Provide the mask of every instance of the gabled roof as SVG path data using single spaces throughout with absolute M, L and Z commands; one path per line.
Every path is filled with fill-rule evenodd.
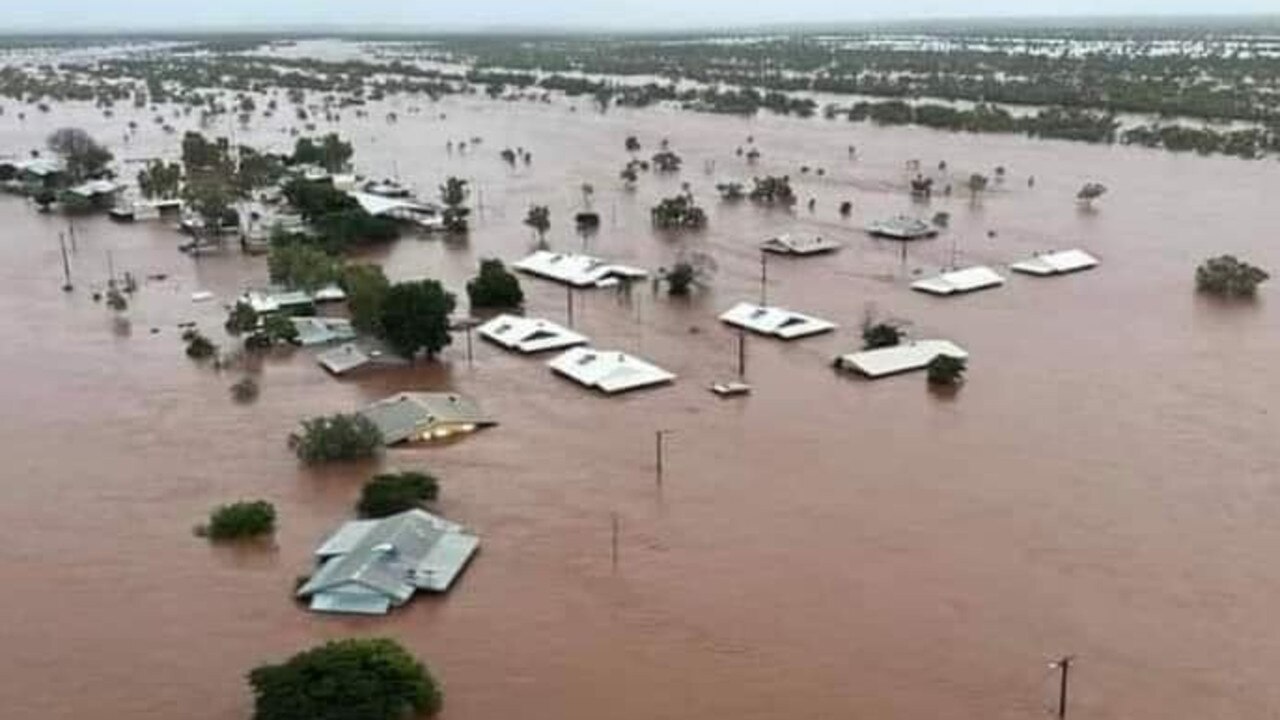
M 356 342 L 348 343 L 321 353 L 317 357 L 317 363 L 337 377 L 367 366 L 398 366 L 407 365 L 408 361 L 388 351 L 379 343 L 365 339 Z
M 900 240 L 910 240 L 936 236 L 938 231 L 935 227 L 921 219 L 901 215 L 885 220 L 877 221 L 868 225 L 866 229 L 868 233 L 876 236 Z
M 726 323 L 747 329 L 760 334 L 769 335 L 784 339 L 794 339 L 826 332 L 836 329 L 837 325 L 828 321 L 778 307 L 763 306 L 748 302 L 741 302 L 719 316 L 720 320 Z
M 504 314 L 498 316 L 479 326 L 478 331 L 481 336 L 506 348 L 524 353 L 534 353 L 570 347 L 587 343 L 588 339 L 584 336 L 548 320 Z
M 1083 250 L 1075 249 L 1039 254 L 1028 260 L 1012 264 L 1010 269 L 1027 274 L 1042 276 L 1056 275 L 1084 270 L 1092 268 L 1099 264 L 1099 260 Z
M 806 255 L 830 252 L 841 248 L 841 243 L 818 236 L 806 237 L 798 237 L 789 234 L 785 234 L 765 241 L 760 245 L 763 250 L 779 254 Z
M 382 195 L 364 192 L 353 191 L 348 194 L 355 199 L 362 208 L 371 215 L 378 216 L 390 215 L 398 213 L 437 213 L 437 207 L 403 198 L 395 198 Z
M 32 158 L 23 160 L 9 161 L 0 161 L 4 165 L 10 165 L 20 172 L 24 172 L 39 177 L 65 172 L 65 166 L 59 159 L 45 158 Z
M 297 344 L 304 346 L 312 346 L 353 340 L 357 337 L 350 320 L 338 318 L 308 317 L 295 317 L 290 319 L 298 333 Z
M 877 378 L 927 367 L 930 362 L 940 354 L 967 360 L 968 353 L 957 345 L 947 340 L 919 340 L 914 342 L 839 356 L 837 366 L 856 371 L 870 378 Z
M 605 351 L 579 347 L 569 350 L 547 363 L 554 371 L 586 386 L 611 394 L 669 382 L 675 379 L 676 375 L 643 360 L 619 351 Z
M 384 612 L 390 606 L 402 604 L 418 589 L 446 591 L 478 547 L 480 540 L 457 525 L 417 508 L 379 520 L 363 520 L 346 523 L 316 551 L 321 564 L 315 573 L 297 592 L 297 596 L 312 599 L 312 610 L 359 613 Z
M 69 187 L 68 192 L 89 199 L 102 195 L 109 195 L 115 193 L 124 187 L 110 180 L 91 180 L 70 188 Z
M 564 254 L 541 250 L 513 264 L 516 269 L 577 287 L 605 287 L 616 284 L 623 279 L 637 279 L 646 277 L 648 272 L 640 268 L 608 263 L 602 259 L 580 254 Z
M 965 293 L 998 286 L 1004 283 L 1005 279 L 989 267 L 983 266 L 975 266 L 945 273 L 940 275 L 913 283 L 911 287 L 916 290 L 937 295 L 948 295 Z
M 447 429 L 452 426 L 484 427 L 496 424 L 472 399 L 452 393 L 403 392 L 374 403 L 360 410 L 359 414 L 377 426 L 383 437 L 385 444 L 392 445 L 428 434 L 437 429 Z
M 284 291 L 276 292 L 251 290 L 246 292 L 238 300 L 247 304 L 257 313 L 264 314 L 279 312 L 283 308 L 308 306 L 314 303 L 311 295 L 304 291 Z

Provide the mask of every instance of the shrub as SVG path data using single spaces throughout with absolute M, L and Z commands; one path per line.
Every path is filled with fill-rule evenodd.
M 213 357 L 217 351 L 217 346 L 199 331 L 193 330 L 183 335 L 187 341 L 186 353 L 188 357 L 197 360 L 204 360 Z
M 903 334 L 900 328 L 888 323 L 869 324 L 863 328 L 862 335 L 865 350 L 869 350 L 895 346 L 899 345 Z
M 523 303 L 524 297 L 518 278 L 506 269 L 502 262 L 496 259 L 481 260 L 478 276 L 467 283 L 467 291 L 472 308 L 517 308 Z
M 392 639 L 360 638 L 336 641 L 305 651 L 278 665 L 262 665 L 247 675 L 255 700 L 254 720 L 398 720 L 436 715 L 443 705 L 443 693 L 427 668 Z
M 233 399 L 239 402 L 245 403 L 250 402 L 256 399 L 260 393 L 259 385 L 253 377 L 245 376 L 232 385 L 230 389 Z
M 1242 261 L 1231 255 L 1224 255 L 1204 261 L 1196 270 L 1196 286 L 1198 291 L 1222 297 L 1252 297 L 1256 292 L 1257 285 L 1269 279 L 1269 273 L 1257 267 Z
M 438 496 L 438 482 L 432 475 L 414 471 L 382 474 L 377 475 L 363 487 L 357 506 L 358 513 L 364 518 L 382 518 L 419 507 L 425 502 L 434 501 Z
M 214 540 L 229 540 L 255 537 L 271 533 L 275 528 L 276 513 L 273 504 L 258 499 L 257 501 L 243 501 L 220 506 L 211 513 L 208 524 L 204 528 L 206 536 Z
M 230 313 L 224 327 L 229 334 L 235 335 L 245 332 L 251 332 L 256 329 L 258 322 L 258 315 L 251 305 L 242 301 L 237 301 Z
M 377 427 L 364 416 L 357 414 L 336 414 L 328 417 L 318 417 L 303 421 L 300 431 L 291 436 L 290 441 L 299 459 L 308 464 L 362 459 L 376 455 L 383 445 L 383 438 Z
M 963 379 L 963 375 L 967 367 L 966 359 L 945 355 L 938 355 L 927 365 L 927 380 L 929 384 L 939 386 L 953 386 L 959 384 Z

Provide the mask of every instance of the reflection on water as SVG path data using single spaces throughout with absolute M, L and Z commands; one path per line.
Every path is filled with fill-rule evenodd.
M 0 368 L 8 390 L 0 430 L 8 465 L 0 489 L 0 573 L 11 590 L 0 595 L 0 695 L 11 718 L 245 718 L 245 671 L 323 639 L 354 634 L 392 634 L 428 660 L 447 685 L 449 718 L 1035 717 L 1051 700 L 1050 656 L 1077 653 L 1072 710 L 1088 717 L 1260 717 L 1280 702 L 1270 671 L 1280 660 L 1280 634 L 1270 621 L 1280 578 L 1275 415 L 1280 328 L 1267 300 L 1228 308 L 1191 295 L 1193 265 L 1207 255 L 1234 251 L 1270 269 L 1280 267 L 1273 164 L 815 121 L 580 109 L 451 98 L 414 115 L 395 99 L 401 122 L 344 118 L 366 174 L 398 177 L 429 193 L 450 173 L 474 181 L 475 232 L 462 244 L 410 237 L 368 253 L 395 278 L 436 276 L 460 293 L 480 257 L 520 258 L 536 241 L 521 221 L 531 202 L 552 207 L 551 245 L 659 268 L 689 250 L 710 253 L 720 267 L 710 289 L 683 302 L 655 295 L 653 288 L 575 293 L 575 325 L 602 346 L 637 353 L 681 375 L 674 386 L 621 398 L 596 397 L 552 375 L 542 363 L 477 342 L 471 367 L 461 337 L 440 362 L 348 382 L 327 377 L 303 350 L 264 359 L 256 403 L 234 404 L 227 390 L 240 374 L 195 366 L 183 356 L 177 323 L 194 320 L 221 340 L 222 301 L 265 276 L 265 261 L 233 253 L 194 260 L 176 251 L 180 236 L 158 225 L 80 221 L 72 261 L 76 292 L 61 293 L 60 217 L 38 215 L 19 198 L 0 198 Z M 303 613 L 289 598 L 317 540 L 349 514 L 362 481 L 379 467 L 426 468 L 443 478 L 442 514 L 478 529 L 484 549 L 449 597 L 421 599 L 386 619 L 339 619 Z M 389 452 L 379 465 L 303 470 L 284 445 L 298 418 L 352 408 L 396 390 L 455 388 L 478 397 L 502 425 L 454 445 Z M 704 388 L 736 369 L 736 338 L 714 316 L 759 292 L 757 241 L 784 231 L 819 234 L 846 243 L 837 255 L 769 264 L 770 301 L 840 322 L 841 332 L 790 344 L 748 340 L 749 399 L 718 400 Z M 909 321 L 913 335 L 951 337 L 972 352 L 968 383 L 950 400 L 926 392 L 921 375 L 861 383 L 829 371 L 830 358 L 856 348 L 866 308 Z M 945 301 L 909 292 L 910 279 L 952 262 L 1001 264 L 1072 245 L 1102 257 L 1099 270 L 1063 279 L 1012 278 L 1003 289 Z M 57 125 L 84 125 L 126 158 L 176 153 L 177 139 L 124 109 L 109 123 L 85 105 L 70 105 L 39 121 L 0 116 L 0 149 L 24 153 Z M 189 530 L 214 504 L 259 496 L 277 503 L 282 524 L 272 549 L 213 552 Z M 930 169 L 946 159 L 951 182 L 1004 165 L 1010 178 L 972 204 L 966 193 L 913 208 L 905 190 L 911 158 Z M 715 181 L 789 172 L 802 199 L 795 214 L 717 203 Z M 861 224 L 901 212 L 951 212 L 950 233 L 907 249 L 863 236 Z M 708 232 L 675 239 L 649 230 L 648 208 L 687 182 L 711 216 Z M 628 134 L 654 148 L 666 136 L 688 168 L 676 177 L 645 176 L 631 193 L 617 179 Z M 89 293 L 103 284 L 109 250 L 118 269 L 168 278 L 146 283 L 132 299 L 125 334 Z M 564 320 L 565 290 L 526 279 L 530 313 Z M 571 228 L 583 181 L 594 184 L 600 234 L 582 239 Z M 285 126 L 255 123 L 236 139 L 277 150 L 291 145 Z M 1073 193 L 1088 179 L 1113 189 L 1091 216 L 1077 213 Z M 670 429 L 663 486 L 654 485 L 653 430 Z M 506 146 L 531 149 L 533 166 L 510 169 L 497 155 Z M 752 168 L 733 153 L 751 134 L 763 158 Z M 467 154 L 445 152 L 446 141 L 478 136 L 485 142 Z M 620 520 L 620 566 L 610 565 L 611 514 Z M 127 120 L 143 120 L 134 141 L 118 142 Z M 219 302 L 192 304 L 194 290 L 214 291 Z

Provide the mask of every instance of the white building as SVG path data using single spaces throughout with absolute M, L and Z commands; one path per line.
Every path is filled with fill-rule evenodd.
M 837 367 L 858 372 L 870 378 L 878 378 L 910 371 L 924 369 L 937 357 L 941 355 L 963 359 L 968 359 L 968 353 L 957 345 L 947 340 L 920 340 L 894 346 L 843 355 L 836 359 Z
M 598 389 L 608 394 L 613 394 L 671 382 L 677 377 L 672 373 L 638 358 L 619 351 L 605 351 L 580 347 L 569 350 L 547 363 L 554 371 L 587 387 Z
M 975 266 L 945 273 L 919 281 L 912 284 L 912 288 L 919 291 L 942 296 L 972 292 L 999 286 L 1005 282 L 1004 278 L 989 267 L 983 266 Z
M 841 243 L 818 236 L 802 237 L 785 234 L 767 240 L 761 244 L 761 249 L 771 253 L 802 256 L 833 252 L 841 247 Z
M 1099 260 L 1085 251 L 1076 249 L 1039 254 L 1028 260 L 1012 264 L 1011 269 L 1021 273 L 1039 276 L 1047 276 L 1071 273 L 1093 268 L 1099 264 Z
M 641 279 L 647 277 L 648 272 L 640 268 L 608 263 L 602 259 L 580 254 L 564 254 L 544 250 L 535 252 L 531 255 L 513 264 L 515 269 L 576 287 L 606 287 L 615 285 L 624 280 Z
M 504 314 L 495 317 L 477 328 L 482 337 L 507 349 L 529 354 L 561 349 L 586 344 L 589 338 L 545 319 L 533 318 Z
M 384 614 L 409 600 L 417 590 L 446 592 L 479 547 L 479 539 L 460 526 L 419 509 L 415 509 L 378 520 L 348 521 L 314 552 L 320 567 L 298 590 L 297 597 L 308 600 L 313 611 L 352 614 Z
M 838 327 L 835 323 L 782 308 L 758 305 L 750 302 L 742 302 L 720 315 L 719 319 L 723 322 L 762 334 L 790 340 L 831 331 Z

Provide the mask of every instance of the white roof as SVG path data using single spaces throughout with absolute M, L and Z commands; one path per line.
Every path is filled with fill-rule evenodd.
M 371 357 L 355 344 L 349 343 L 317 355 L 317 362 L 332 374 L 339 376 L 357 369 L 363 366 L 371 361 Z
M 787 234 L 769 239 L 762 243 L 761 248 L 767 251 L 782 254 L 807 255 L 833 251 L 841 247 L 841 243 L 818 236 L 806 237 L 801 238 Z
M 1053 275 L 1073 272 L 1092 268 L 1099 264 L 1099 260 L 1083 250 L 1075 249 L 1039 254 L 1028 260 L 1016 263 L 1010 266 L 1013 270 L 1028 274 L 1043 276 Z
M 382 216 L 404 212 L 411 213 L 436 213 L 436 207 L 404 198 L 395 198 L 363 192 L 352 191 L 347 193 L 356 200 L 363 209 L 371 215 Z
M 785 339 L 794 339 L 830 331 L 838 326 L 831 322 L 782 308 L 765 306 L 743 301 L 719 316 L 721 321 L 759 333 Z
M 585 255 L 575 254 L 564 254 L 541 250 L 513 264 L 516 269 L 577 287 L 603 287 L 618 283 L 619 278 L 633 279 L 646 277 L 648 273 L 644 269 L 622 265 L 611 264 L 601 259 Z
M 245 292 L 238 300 L 247 304 L 256 312 L 262 314 L 278 312 L 282 307 L 310 305 L 313 301 L 312 296 L 304 291 L 275 292 L 275 293 L 252 290 Z
M 675 379 L 675 375 L 643 360 L 619 351 L 606 351 L 580 347 L 569 350 L 547 363 L 553 370 L 585 386 L 599 389 L 611 394 L 669 382 Z
M 86 198 L 91 198 L 98 195 L 111 194 L 121 189 L 123 187 L 109 180 L 91 180 L 76 186 L 69 188 L 69 192 L 79 195 Z
M 974 266 L 967 268 L 949 272 L 913 283 L 911 287 L 920 291 L 938 295 L 947 295 L 970 292 L 982 289 L 998 286 L 1004 284 L 1004 278 L 987 266 Z
M 478 331 L 481 336 L 506 348 L 524 353 L 534 353 L 570 347 L 587 343 L 589 338 L 547 320 L 504 314 L 495 317 L 479 327 Z
M 837 362 L 840 367 L 857 371 L 871 378 L 877 378 L 898 373 L 925 368 L 936 356 L 943 355 L 964 359 L 968 359 L 968 353 L 957 345 L 947 340 L 919 340 L 914 342 L 839 356 Z
M 59 160 L 44 158 L 32 158 L 34 159 L 21 160 L 9 163 L 16 169 L 20 171 L 24 171 L 37 176 L 43 176 L 64 171 L 64 164 Z

